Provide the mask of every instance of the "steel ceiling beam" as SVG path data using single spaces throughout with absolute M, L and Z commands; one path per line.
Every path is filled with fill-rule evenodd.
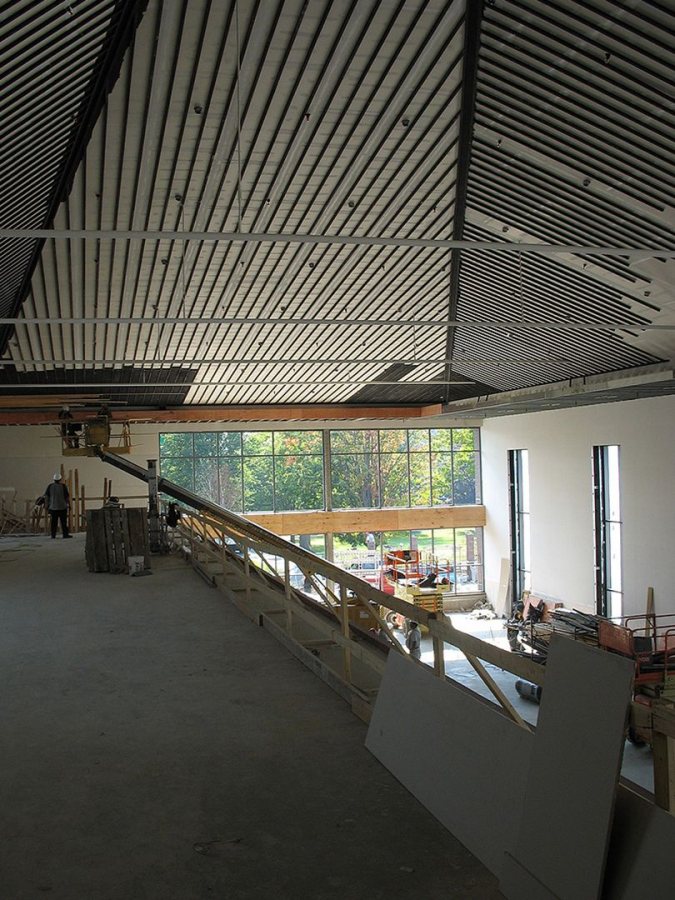
M 119 366 L 131 366 L 135 365 L 176 367 L 205 366 L 284 365 L 288 366 L 309 365 L 348 365 L 357 364 L 380 365 L 435 365 L 463 363 L 514 363 L 547 362 L 564 362 L 571 361 L 570 357 L 549 355 L 537 357 L 527 355 L 520 357 L 495 356 L 491 357 L 459 356 L 452 358 L 406 358 L 367 358 L 350 359 L 346 358 L 248 358 L 236 359 L 182 358 L 178 361 L 143 357 L 107 359 L 61 358 L 57 361 L 52 358 L 21 360 L 5 359 L 0 361 L 0 367 L 42 365 L 52 365 L 58 368 L 68 365 Z
M 284 327 L 309 325 L 326 326 L 409 328 L 432 328 L 447 329 L 462 328 L 483 331 L 499 330 L 508 331 L 671 331 L 675 330 L 675 324 L 662 324 L 628 321 L 571 321 L 465 320 L 382 320 L 364 319 L 278 318 L 234 317 L 208 318 L 181 316 L 175 317 L 32 317 L 23 318 L 11 317 L 0 318 L 0 325 L 29 326 L 62 325 L 128 325 L 161 327 L 167 324 L 191 325 L 212 328 L 217 326 L 250 325 L 280 326 Z
M 154 381 L 81 382 L 83 387 L 112 388 L 137 388 L 145 393 L 149 390 L 154 391 L 161 388 L 192 388 L 212 386 L 229 387 L 280 385 L 285 387 L 298 386 L 311 386 L 382 385 L 472 385 L 476 382 L 465 378 L 450 381 L 442 380 L 419 380 L 391 381 L 356 377 L 351 379 L 329 380 L 308 380 L 296 381 L 281 377 L 274 379 L 236 381 L 228 379 L 175 382 Z M 38 390 L 43 391 L 47 388 L 64 389 L 72 389 L 78 386 L 77 380 L 72 382 L 28 384 L 24 383 L 2 383 L 3 390 Z
M 631 259 L 666 258 L 675 258 L 675 248 L 612 246 L 557 245 L 534 243 L 516 243 L 493 241 L 472 241 L 444 239 L 380 237 L 374 236 L 253 233 L 207 231 L 60 229 L 36 229 L 0 228 L 0 238 L 15 239 L 39 239 L 72 240 L 76 239 L 225 242 L 292 244 L 407 247 L 446 250 L 453 249 L 502 253 L 536 253 L 544 255 L 570 254 L 568 253 L 627 257 Z
M 464 23 L 464 41 L 461 110 L 459 128 L 457 170 L 452 238 L 456 241 L 464 240 L 464 235 L 468 186 L 475 118 L 475 112 L 481 25 L 483 14 L 483 3 L 467 3 Z M 460 293 L 460 280 L 462 257 L 460 249 L 452 249 L 451 254 L 448 305 L 448 319 L 458 319 L 457 313 Z M 455 343 L 455 329 L 449 329 L 446 338 L 446 357 L 452 357 Z M 445 391 L 444 401 L 448 402 L 450 398 L 450 389 Z M 448 362 L 445 374 L 447 379 L 450 375 L 450 365 Z

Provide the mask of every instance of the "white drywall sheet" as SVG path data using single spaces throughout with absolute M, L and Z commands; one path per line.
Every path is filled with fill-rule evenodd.
M 525 786 L 532 735 L 495 709 L 493 705 L 462 687 L 437 678 L 430 670 L 399 654 L 390 653 L 366 739 L 366 746 L 444 826 L 496 875 L 500 875 L 506 850 L 511 850 L 519 821 L 520 801 Z
M 530 759 L 538 736 L 522 730 L 485 701 L 460 686 L 436 678 L 429 669 L 397 654 L 390 654 L 367 735 L 366 747 L 396 776 L 419 801 L 500 879 L 511 862 L 508 854 L 520 856 L 529 868 L 541 845 L 552 846 L 547 835 L 558 826 L 552 811 L 546 810 L 531 832 L 518 839 L 523 801 L 531 792 L 526 788 Z M 643 900 L 647 897 L 670 897 L 675 883 L 675 818 L 624 786 L 619 785 L 603 895 L 604 900 Z M 543 761 L 548 789 L 566 795 L 574 786 L 556 760 L 565 750 L 582 757 L 583 767 L 606 769 L 607 763 L 598 757 L 597 738 L 588 736 L 605 719 L 588 708 L 597 702 L 589 697 L 600 688 L 600 703 L 605 692 L 595 678 L 580 687 L 575 677 L 569 685 L 569 698 L 576 702 L 577 713 L 572 731 L 562 737 L 553 757 Z M 560 858 L 570 869 L 585 865 L 585 855 L 573 855 L 599 816 L 593 811 L 599 786 L 593 780 L 592 793 L 574 813 L 571 834 L 565 836 Z M 552 891 L 527 872 L 528 888 L 518 899 L 551 898 Z M 551 707 L 551 675 L 556 669 L 548 669 L 546 685 L 547 706 Z M 616 772 L 601 772 L 601 779 L 615 780 Z M 594 895 L 581 893 L 573 898 L 579 900 Z M 513 865 L 522 870 L 522 864 L 511 858 Z M 604 857 L 604 839 L 599 849 Z
M 564 900 L 591 900 L 600 896 L 624 743 L 624 733 L 634 667 L 630 660 L 558 635 L 553 635 L 547 661 L 546 680 L 528 774 L 514 865 L 507 864 L 500 888 L 506 897 L 520 900 L 534 889 L 534 884 L 543 885 L 552 896 Z
M 656 806 L 648 799 L 622 785 L 618 791 L 603 893 L 604 900 L 644 900 L 648 898 L 670 898 L 675 892 L 675 817 Z

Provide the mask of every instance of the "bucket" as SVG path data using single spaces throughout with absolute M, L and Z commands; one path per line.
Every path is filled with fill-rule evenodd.
M 128 564 L 129 574 L 133 576 L 134 575 L 142 574 L 145 567 L 145 561 L 143 556 L 128 556 Z

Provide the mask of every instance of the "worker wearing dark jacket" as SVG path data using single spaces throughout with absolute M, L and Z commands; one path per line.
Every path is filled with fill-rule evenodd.
M 62 483 L 62 476 L 58 473 L 56 473 L 51 484 L 47 488 L 44 494 L 45 502 L 51 518 L 51 538 L 55 539 L 57 530 L 57 526 L 60 521 L 63 538 L 68 538 L 73 537 L 69 534 L 67 520 L 67 515 L 69 504 L 69 493 L 66 485 Z

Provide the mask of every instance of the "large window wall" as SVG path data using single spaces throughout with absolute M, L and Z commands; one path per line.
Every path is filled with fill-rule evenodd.
M 471 428 L 454 429 L 399 429 L 330 431 L 331 504 L 333 509 L 411 507 L 471 504 L 480 503 L 480 483 L 479 430 Z
M 160 437 L 160 469 L 162 476 L 240 513 L 413 507 L 473 504 L 481 503 L 479 430 L 474 428 L 418 429 L 372 429 L 321 431 L 247 431 L 162 433 Z M 324 469 L 328 469 L 329 483 L 324 485 Z
M 324 509 L 323 440 L 321 431 L 265 431 L 231 432 L 164 433 L 160 435 L 160 469 L 162 476 L 236 512 L 269 512 Z
M 318 431 L 245 431 L 160 433 L 160 475 L 233 511 L 246 513 L 305 512 L 469 505 L 481 503 L 479 430 L 470 428 L 416 429 L 370 429 Z M 482 527 L 457 527 L 408 531 L 338 534 L 289 536 L 292 541 L 323 556 L 328 553 L 338 563 L 379 585 L 380 571 L 386 550 L 418 548 L 428 562 L 441 564 L 451 573 L 449 589 L 458 592 L 483 590 Z M 291 575 L 308 589 L 312 588 L 299 569 Z

